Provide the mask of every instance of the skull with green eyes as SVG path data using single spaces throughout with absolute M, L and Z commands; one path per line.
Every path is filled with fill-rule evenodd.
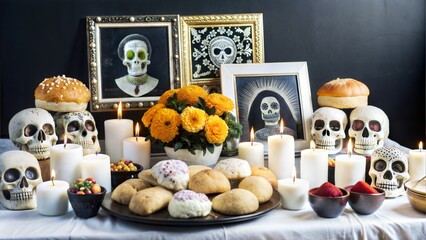
M 128 74 L 134 77 L 139 77 L 147 73 L 147 67 L 150 63 L 149 56 L 149 42 L 144 41 L 140 40 L 132 40 L 125 43 L 124 48 L 124 58 L 122 63 L 127 67 Z

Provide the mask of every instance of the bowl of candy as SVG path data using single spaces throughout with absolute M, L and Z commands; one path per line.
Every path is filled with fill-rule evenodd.
M 119 185 L 125 181 L 132 178 L 137 178 L 139 173 L 143 170 L 143 167 L 139 164 L 135 163 L 130 160 L 120 159 L 121 160 L 117 163 L 112 163 L 110 164 L 111 176 L 111 186 L 113 191 L 118 185 Z
M 74 211 L 77 217 L 84 218 L 90 218 L 96 216 L 100 208 L 106 192 L 106 189 L 98 184 L 94 178 L 89 177 L 85 179 L 77 179 L 71 186 L 67 191 L 69 200 Z

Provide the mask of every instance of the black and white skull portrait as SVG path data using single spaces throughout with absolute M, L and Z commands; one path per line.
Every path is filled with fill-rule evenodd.
M 145 36 L 138 34 L 130 34 L 122 39 L 118 46 L 117 51 L 118 55 L 122 61 L 122 63 L 127 69 L 128 74 L 115 80 L 118 87 L 126 93 L 134 97 L 139 97 L 148 93 L 156 87 L 158 83 L 158 79 L 148 75 L 148 67 L 151 63 L 150 59 L 152 54 L 152 50 L 150 42 Z
M 218 78 L 220 75 L 220 64 L 243 63 L 253 63 L 253 45 L 252 26 L 226 26 L 224 27 L 206 27 L 192 28 L 190 32 L 192 59 L 192 76 L 194 79 L 213 78 Z

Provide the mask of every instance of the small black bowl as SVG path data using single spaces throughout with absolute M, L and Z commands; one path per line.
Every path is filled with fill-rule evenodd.
M 312 208 L 317 214 L 319 216 L 325 218 L 335 218 L 339 216 L 343 212 L 348 201 L 349 196 L 349 192 L 345 189 L 339 188 L 342 192 L 344 196 L 334 197 L 327 197 L 315 195 L 317 188 L 309 189 L 309 202 Z
M 373 213 L 380 208 L 383 203 L 385 199 L 385 192 L 382 188 L 373 187 L 379 192 L 375 194 L 371 194 L 355 192 L 349 190 L 350 192 L 349 200 L 349 204 L 354 211 L 360 214 L 364 215 L 368 215 Z
M 138 178 L 138 174 L 143 170 L 143 168 L 140 164 L 134 163 L 132 164 L 138 168 L 134 171 L 120 171 L 114 172 L 116 171 L 111 171 L 111 183 L 112 191 L 119 185 L 125 181 L 132 178 Z
M 101 186 L 101 193 L 97 194 L 89 194 L 81 195 L 67 191 L 69 200 L 74 211 L 77 217 L 82 218 L 90 218 L 96 216 L 100 208 L 106 192 L 105 188 Z

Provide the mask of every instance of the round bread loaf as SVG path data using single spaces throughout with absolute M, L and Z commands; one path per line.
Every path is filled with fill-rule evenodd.
M 222 193 L 230 190 L 231 186 L 229 181 L 223 173 L 213 169 L 206 169 L 200 171 L 191 177 L 188 184 L 188 188 L 193 191 L 200 193 L 208 194 L 217 193 Z
M 259 176 L 265 178 L 272 186 L 272 187 L 276 188 L 278 184 L 278 180 L 276 175 L 269 169 L 265 167 L 261 166 L 251 166 L 251 170 L 252 172 L 251 176 Z
M 247 190 L 253 193 L 257 198 L 260 204 L 267 202 L 272 197 L 273 191 L 272 185 L 268 182 L 265 178 L 257 176 L 251 176 L 244 178 L 240 183 L 238 187 L 239 188 Z
M 212 208 L 216 211 L 228 215 L 242 215 L 252 213 L 256 211 L 259 207 L 259 203 L 257 197 L 251 192 L 247 190 L 243 189 L 233 189 L 229 191 L 221 194 L 213 198 L 212 203 Z
M 206 195 L 202 193 L 197 193 L 190 190 L 181 190 L 173 195 L 173 197 L 168 205 L 168 211 L 170 215 L 174 218 L 184 218 L 201 217 L 205 217 L 210 213 L 212 204 Z
M 139 191 L 134 195 L 130 201 L 129 206 L 129 210 L 136 214 L 143 216 L 146 216 L 156 212 L 168 206 L 169 202 L 173 197 L 173 193 L 165 188 L 157 186 L 158 187 L 153 187 L 144 189 Z
M 149 184 L 144 181 L 140 179 L 129 179 L 124 182 L 115 188 L 113 192 L 112 193 L 111 197 L 114 201 L 124 205 L 128 205 L 129 204 L 132 197 L 139 191 L 143 189 L 151 187 L 150 184 Z
M 218 162 L 214 169 L 219 171 L 225 174 L 226 177 L 230 180 L 239 180 L 246 177 L 251 175 L 251 169 L 249 163 L 245 160 L 240 159 L 236 158 L 228 158 L 222 160 Z
M 74 112 L 81 111 L 85 110 L 90 99 L 90 92 L 88 88 L 79 80 L 62 75 L 54 77 L 46 78 L 41 82 L 35 90 L 34 97 L 35 95 L 35 104 L 37 108 L 44 108 L 42 109 L 58 112 Z
M 152 175 L 157 181 L 160 185 L 168 189 L 176 191 L 182 190 L 187 188 L 188 183 L 189 179 L 189 173 L 188 166 L 184 162 L 180 160 L 171 159 L 169 160 L 164 160 L 160 161 L 154 165 L 151 169 L 152 171 Z
M 338 78 L 324 84 L 317 92 L 318 99 L 318 103 L 320 107 L 332 107 L 342 109 L 346 109 L 355 108 L 361 106 L 368 105 L 368 97 L 370 92 L 367 86 L 363 83 L 354 79 L 348 78 L 342 79 Z

